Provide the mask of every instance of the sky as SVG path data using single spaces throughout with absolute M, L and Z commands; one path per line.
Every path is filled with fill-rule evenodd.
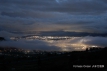
M 0 0 L 0 32 L 4 33 L 12 34 L 14 34 L 9 32 L 21 32 L 36 31 L 58 31 L 81 32 L 101 33 L 106 33 L 107 31 L 107 1 L 105 0 L 43 0 L 45 1 L 41 0 Z M 7 34 L 3 34 L 5 35 Z
M 31 33 L 32 32 L 35 34 L 37 34 L 43 31 L 48 32 L 56 31 L 56 32 L 60 31 L 67 32 L 74 32 L 97 33 L 107 33 L 107 0 L 0 0 L 0 36 L 5 37 L 20 36 L 23 34 L 27 35 Z M 80 50 L 87 46 L 107 46 L 105 42 L 107 39 L 104 37 L 97 37 L 99 36 L 94 37 L 90 36 L 91 37 L 86 36 L 84 37 L 76 38 L 73 40 L 65 41 L 61 41 L 50 43 L 47 41 L 39 41 L 41 40 L 29 41 L 21 40 L 16 42 L 12 41 L 11 40 L 7 41 L 0 42 L 0 46 L 18 46 L 24 48 L 39 49 L 48 50 L 75 50 L 75 48 Z M 85 40 L 84 42 L 81 40 Z M 90 40 L 90 41 L 87 40 L 91 39 Z M 32 47 L 32 48 L 30 47 L 31 45 Z M 65 47 L 67 48 L 65 49 L 64 47 Z M 64 43 L 61 45 L 60 44 Z M 100 42 L 97 42 L 98 41 Z M 71 45 L 72 44 L 74 45 Z

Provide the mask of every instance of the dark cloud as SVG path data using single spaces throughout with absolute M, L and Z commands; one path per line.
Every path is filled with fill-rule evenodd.
M 16 1 L 12 0 L 8 0 L 10 1 L 6 0 L 6 1 L 1 1 L 2 6 L 4 4 L 5 4 L 8 6 L 4 6 L 5 8 L 9 8 L 8 7 L 11 9 L 16 9 L 16 10 L 18 9 L 19 11 L 23 9 L 24 10 L 33 10 L 40 11 L 44 11 L 48 12 L 46 11 L 55 12 L 63 12 L 75 14 L 97 14 L 102 13 L 107 10 L 106 2 L 105 5 L 102 0 L 93 0 L 95 1 L 89 0 L 80 0 L 82 1 L 74 0 L 76 1 L 72 0 L 68 0 L 65 2 L 59 4 L 54 0 L 50 0 L 52 1 L 48 0 L 43 1 L 41 0 L 35 0 L 37 1 L 33 0 L 25 0 L 27 1 L 23 0 L 14 0 Z M 15 7 L 12 7 L 13 6 Z M 8 5 L 9 4 L 9 6 Z
M 8 37 L 17 36 L 19 35 L 15 35 L 15 34 L 4 31 L 0 31 L 0 37 Z
M 107 26 L 106 23 L 107 23 L 106 18 L 107 20 L 107 1 L 105 0 L 70 0 L 58 0 L 60 1 L 52 0 L 44 0 L 46 1 L 40 0 L 0 0 L 0 30 L 9 31 L 44 31 L 60 31 L 58 30 L 67 31 L 84 32 L 97 32 L 101 33 L 101 32 L 105 33 L 106 32 L 106 28 L 103 28 Z M 1 28 L 2 27 L 4 28 Z

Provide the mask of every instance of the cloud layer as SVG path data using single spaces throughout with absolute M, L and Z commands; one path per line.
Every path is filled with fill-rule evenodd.
M 0 30 L 8 32 L 13 31 L 48 31 L 59 31 L 59 30 L 63 31 L 67 31 L 84 32 L 92 32 L 103 33 L 107 32 L 107 1 L 105 0 L 70 0 L 44 0 L 46 1 L 40 0 L 4 0 L 6 1 L 0 0 Z

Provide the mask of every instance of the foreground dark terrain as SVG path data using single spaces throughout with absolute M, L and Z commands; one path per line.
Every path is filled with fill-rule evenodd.
M 91 70 L 96 69 L 103 71 L 106 71 L 107 57 L 106 59 L 107 55 L 107 50 L 106 46 L 105 48 L 91 48 L 84 50 L 86 51 L 81 51 L 65 52 L 54 52 L 38 51 L 37 53 L 37 51 L 26 53 L 24 53 L 24 51 L 14 48 L 4 48 L 0 47 L 0 71 L 4 71 L 2 70 L 9 71 L 59 71 L 57 70 L 62 71 L 69 71 L 77 69 L 81 70 L 80 69 L 88 70 L 91 69 Z

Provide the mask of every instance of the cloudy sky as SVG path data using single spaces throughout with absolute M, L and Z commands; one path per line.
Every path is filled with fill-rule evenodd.
M 28 35 L 29 34 L 32 32 L 40 33 L 42 31 L 50 31 L 48 32 L 56 31 L 73 32 L 100 33 L 107 33 L 107 0 L 0 0 L 0 36 L 4 37 L 19 36 L 23 33 L 25 34 L 25 31 Z M 11 46 L 15 47 L 16 46 L 24 48 L 38 49 L 49 50 L 72 50 L 79 49 L 79 50 L 83 49 L 87 46 L 107 46 L 106 44 L 107 38 L 103 37 L 97 37 L 99 36 L 94 37 L 90 36 L 91 37 L 84 36 L 86 37 L 78 37 L 72 40 L 62 41 L 54 42 L 50 43 L 50 41 L 41 41 L 37 40 L 31 41 L 21 40 L 16 42 L 14 41 L 6 41 L 0 42 L 0 46 Z
M 11 32 L 18 32 L 39 31 L 66 31 L 73 32 L 73 31 L 77 32 L 81 32 L 102 33 L 106 33 L 107 31 L 107 0 L 43 0 L 45 1 L 41 0 L 0 0 L 0 32 L 5 33 L 5 34 Z

